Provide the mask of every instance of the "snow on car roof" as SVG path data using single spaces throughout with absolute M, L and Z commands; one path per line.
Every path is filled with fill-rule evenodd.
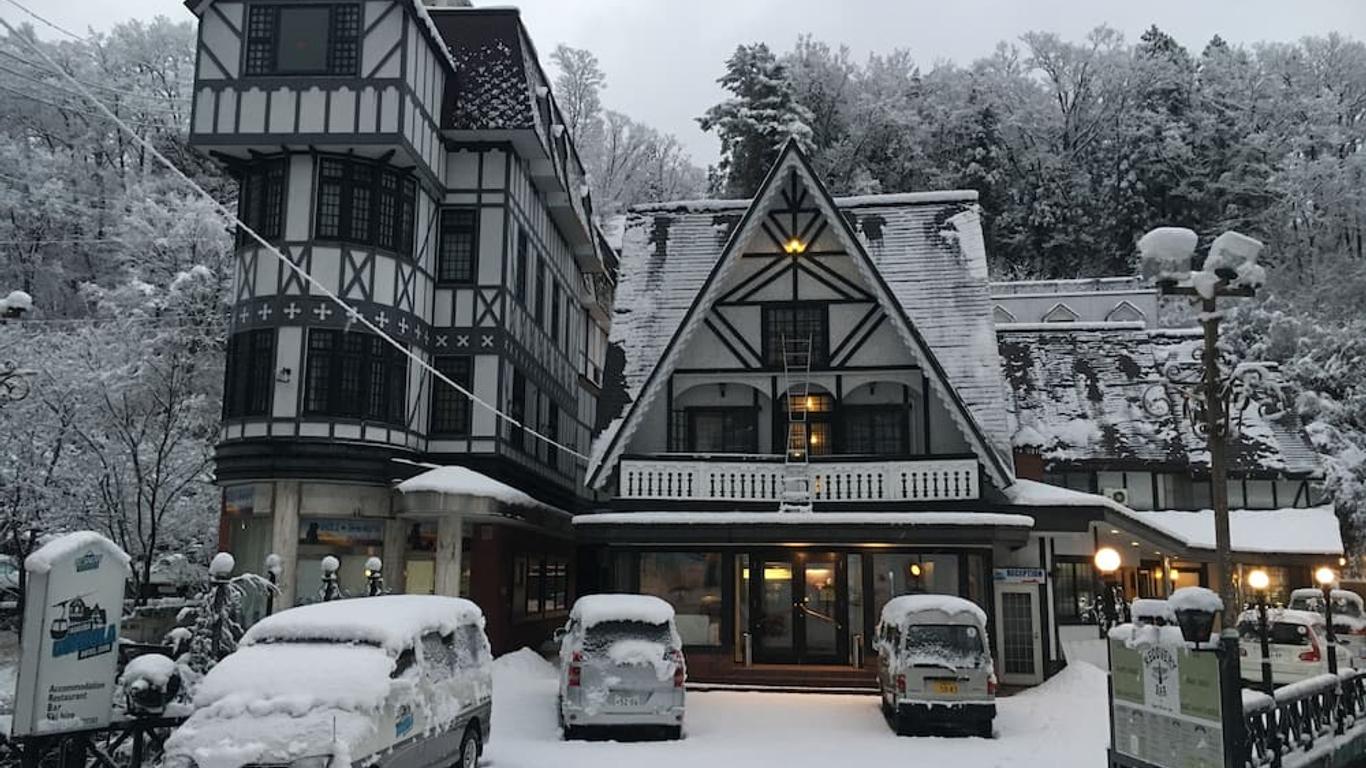
M 270 616 L 253 625 L 245 634 L 242 644 L 282 642 L 355 643 L 380 646 L 390 653 L 396 653 L 426 632 L 447 634 L 464 625 L 475 624 L 483 628 L 483 614 L 474 602 L 460 598 L 429 595 L 388 595 L 326 602 L 297 607 Z
M 586 628 L 610 621 L 637 621 L 650 624 L 665 624 L 674 620 L 674 609 L 669 603 L 657 597 L 646 595 L 624 594 L 599 594 L 578 598 L 571 611 L 571 618 L 580 622 Z
M 194 703 L 197 710 L 206 710 L 205 717 L 235 717 L 280 712 L 301 716 L 322 707 L 351 711 L 367 711 L 382 706 L 390 686 L 390 676 L 396 660 L 381 648 L 356 644 L 276 643 L 246 646 L 228 655 L 205 676 L 195 692 Z
M 1274 623 L 1282 623 L 1308 625 L 1323 625 L 1325 620 L 1323 615 L 1315 612 L 1284 608 L 1274 608 L 1268 610 L 1268 621 Z M 1254 609 L 1248 609 L 1239 616 L 1239 622 L 1249 621 L 1258 622 L 1258 611 Z
M 916 594 L 899 596 L 891 599 L 883 608 L 880 619 L 884 623 L 903 625 L 935 622 L 915 621 L 916 615 L 931 612 L 937 612 L 951 618 L 966 616 L 972 618 L 981 627 L 985 628 L 987 617 L 982 608 L 969 600 L 955 596 L 942 594 Z
M 1353 591 L 1342 589 L 1332 589 L 1331 594 L 1334 599 L 1345 600 L 1355 603 L 1360 606 L 1363 605 L 1363 598 Z M 1292 601 L 1298 598 L 1322 598 L 1322 590 L 1315 587 L 1307 587 L 1305 588 L 1298 588 L 1292 591 L 1290 597 Z

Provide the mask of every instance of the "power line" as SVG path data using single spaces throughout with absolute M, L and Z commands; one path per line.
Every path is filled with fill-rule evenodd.
M 575 449 L 524 425 L 521 421 L 506 413 L 459 384 L 413 353 L 402 343 L 377 326 L 362 313 L 343 300 L 300 266 L 283 255 L 275 246 L 260 235 L 167 159 L 149 142 L 130 128 L 106 106 L 71 76 L 60 69 L 50 57 L 34 43 L 19 35 L 8 22 L 0 17 L 0 22 L 9 32 L 46 61 L 50 69 L 57 73 L 82 92 L 85 97 L 121 127 L 132 139 L 140 144 L 175 176 L 194 189 L 224 215 L 236 223 L 244 232 L 277 258 L 279 262 L 307 282 L 323 296 L 346 311 L 348 320 L 366 328 L 430 374 L 481 407 L 527 434 L 575 457 L 587 461 L 589 457 Z M 56 27 L 15 0 L 5 0 L 47 25 Z
M 90 42 L 88 38 L 77 34 L 57 24 L 39 16 L 22 5 L 16 2 L 11 3 L 20 10 L 47 26 L 82 42 Z M 7 24 L 5 24 L 6 29 L 10 30 L 11 34 L 18 34 Z
M 21 72 L 0 65 L 0 72 L 4 72 L 30 83 L 54 90 L 56 92 L 79 98 L 80 94 L 65 88 L 60 87 L 49 81 L 44 81 Z M 181 109 L 170 108 L 160 105 L 142 105 L 135 103 L 125 102 L 124 106 L 130 109 L 151 112 L 187 116 Z M 124 94 L 129 97 L 135 94 Z
M 124 238 L 110 237 L 106 238 L 41 239 L 18 239 L 0 240 L 0 245 L 45 245 L 68 244 L 99 244 L 114 243 L 128 245 L 128 241 Z M 152 240 L 169 243 L 176 242 L 203 242 L 213 240 L 209 237 L 188 237 L 164 238 L 148 236 Z
M 77 108 L 46 100 L 25 91 L 0 84 L 0 89 L 31 100 L 40 103 L 65 111 L 99 117 L 110 117 L 116 119 L 112 112 L 104 113 Z M 176 126 L 135 120 L 128 120 L 130 124 L 148 128 L 168 129 Z M 183 117 L 188 118 L 188 114 Z
M 101 85 L 78 79 L 77 82 L 88 87 L 115 93 L 125 98 L 135 98 L 159 101 L 165 100 L 186 103 L 192 101 L 189 96 L 162 94 L 149 94 L 133 92 L 123 88 L 118 88 L 111 86 Z M 38 68 L 26 59 L 4 50 L 0 48 L 0 55 L 8 58 L 17 63 L 39 69 L 41 73 L 47 73 L 45 69 Z

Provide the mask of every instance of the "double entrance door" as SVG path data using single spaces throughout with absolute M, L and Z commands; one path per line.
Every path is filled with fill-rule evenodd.
M 748 620 L 753 662 L 760 663 L 845 664 L 849 659 L 848 590 L 845 558 L 841 553 L 822 552 L 761 551 L 748 554 L 748 566 L 743 574 L 747 593 Z

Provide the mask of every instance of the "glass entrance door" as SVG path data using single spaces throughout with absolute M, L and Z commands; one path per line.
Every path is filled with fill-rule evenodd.
M 754 660 L 759 663 L 793 663 L 834 664 L 847 662 L 849 629 L 844 620 L 848 600 L 844 560 L 835 553 L 761 553 L 750 556 L 749 561 L 756 572 L 750 581 L 750 623 Z

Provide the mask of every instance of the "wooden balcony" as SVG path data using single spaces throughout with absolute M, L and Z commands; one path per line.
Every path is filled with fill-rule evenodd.
M 832 457 L 810 462 L 813 496 L 815 503 L 880 502 L 896 501 L 923 502 L 974 500 L 979 498 L 979 475 L 977 459 L 969 457 L 934 457 L 881 461 Z M 781 456 L 739 457 L 661 455 L 622 459 L 618 498 L 690 501 L 779 502 L 785 465 Z

